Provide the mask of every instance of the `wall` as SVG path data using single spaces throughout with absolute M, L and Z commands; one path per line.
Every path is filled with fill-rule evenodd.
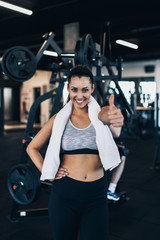
M 158 60 L 139 61 L 125 62 L 122 64 L 123 69 L 122 72 L 122 78 L 133 78 L 149 77 L 153 77 L 155 82 L 156 82 L 156 95 L 159 94 L 160 96 L 160 59 L 156 59 Z M 145 71 L 145 66 L 151 66 L 151 65 L 155 67 L 153 72 L 150 73 Z M 155 122 L 156 120 L 156 114 L 158 110 L 157 108 L 156 101 L 156 97 L 155 99 Z M 160 118 L 160 112 L 159 114 L 159 120 Z M 159 127 L 160 125 L 160 119 L 159 121 Z
M 21 114 L 20 120 L 25 123 L 27 122 L 28 114 L 30 108 L 34 101 L 34 88 L 40 87 L 40 95 L 42 95 L 46 92 L 50 90 L 50 82 L 51 72 L 47 71 L 43 71 L 37 70 L 35 74 L 30 80 L 23 82 L 23 84 L 21 90 L 21 102 L 20 106 Z M 48 120 L 49 116 L 49 110 L 50 106 L 49 104 L 50 100 L 47 100 L 43 102 L 40 107 L 41 109 L 41 117 L 40 115 L 41 125 L 42 125 Z

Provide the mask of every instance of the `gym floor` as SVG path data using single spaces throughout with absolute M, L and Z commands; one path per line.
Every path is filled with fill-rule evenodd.
M 110 223 L 110 240 L 155 240 L 160 239 L 160 171 L 152 168 L 155 148 L 155 141 L 154 137 L 148 137 L 141 139 L 124 139 L 123 141 L 125 145 L 130 151 L 119 186 L 120 193 L 122 191 L 126 191 L 126 197 L 115 203 L 111 202 L 109 203 Z M 33 218 L 25 218 L 25 217 L 18 222 L 13 222 L 9 219 L 11 212 L 13 202 L 7 188 L 7 175 L 10 168 L 20 162 L 22 147 L 21 141 L 24 135 L 24 129 L 5 130 L 4 136 L 0 136 L 0 192 L 0 240 L 49 240 L 53 239 L 51 233 L 48 218 L 47 216 L 43 217 L 41 216 Z M 47 201 L 49 190 L 45 189 L 36 201 L 25 208 L 20 206 L 21 210 L 30 209 L 47 208 Z

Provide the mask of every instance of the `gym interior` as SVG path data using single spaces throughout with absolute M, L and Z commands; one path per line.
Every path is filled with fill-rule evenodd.
M 48 217 L 48 200 L 52 183 L 48 182 L 41 182 L 39 172 L 33 164 L 26 151 L 28 145 L 50 117 L 57 113 L 68 102 L 67 79 L 69 72 L 76 64 L 88 65 L 93 73 L 95 89 L 93 95 L 101 107 L 109 105 L 109 95 L 114 94 L 114 105 L 121 110 L 124 120 L 120 136 L 115 141 L 121 157 L 125 157 L 125 163 L 119 175 L 116 186 L 117 197 L 108 199 L 109 215 L 109 240 L 155 240 L 160 239 L 160 193 L 159 189 L 160 179 L 160 158 L 159 154 L 160 134 L 160 48 L 159 44 L 160 34 L 160 20 L 157 16 L 157 1 L 148 2 L 142 1 L 141 5 L 135 6 L 131 10 L 127 0 L 123 1 L 126 5 L 125 12 L 119 1 L 92 3 L 88 1 L 84 2 L 79 0 L 67 1 L 38 1 L 24 0 L 23 2 L 15 1 L 6 1 L 10 4 L 9 9 L 0 1 L 0 15 L 2 37 L 0 41 L 0 179 L 1 186 L 0 197 L 0 240 L 53 240 Z M 11 9 L 13 4 L 31 11 L 27 15 Z M 115 41 L 121 39 L 131 45 L 130 47 L 122 45 Z M 112 171 L 107 171 L 108 183 L 112 178 Z M 44 157 L 47 145 L 41 150 Z M 79 234 L 75 240 L 80 240 Z M 77 12 L 81 12 L 78 16 Z

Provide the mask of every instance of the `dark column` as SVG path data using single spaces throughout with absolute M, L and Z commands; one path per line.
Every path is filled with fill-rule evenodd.
M 0 135 L 2 135 L 4 131 L 4 90 L 3 92 L 4 86 L 4 80 L 2 74 L 2 72 L 0 72 Z

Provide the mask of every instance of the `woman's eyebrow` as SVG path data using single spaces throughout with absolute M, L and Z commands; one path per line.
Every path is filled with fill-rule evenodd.
M 90 87 L 88 86 L 84 87 L 81 89 L 88 89 Z M 77 87 L 73 86 L 70 87 L 73 88 L 77 89 Z
M 85 88 L 81 88 L 84 89 L 89 89 L 89 87 L 83 87 Z
M 70 87 L 72 88 L 76 88 L 78 87 L 72 86 Z

